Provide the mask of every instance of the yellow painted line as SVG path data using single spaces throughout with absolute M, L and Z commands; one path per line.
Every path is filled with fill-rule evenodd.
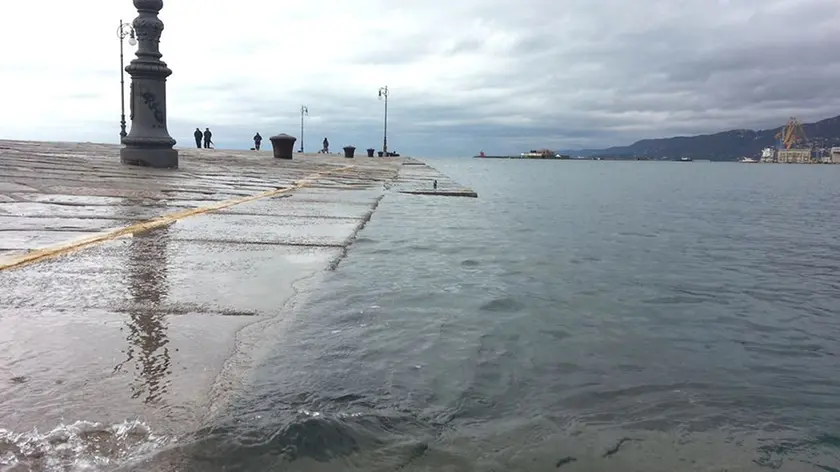
M 167 226 L 179 220 L 189 217 L 221 210 L 241 204 L 288 193 L 315 183 L 318 179 L 329 175 L 343 172 L 356 167 L 351 165 L 329 171 L 312 174 L 301 180 L 295 181 L 291 187 L 272 190 L 249 196 L 228 200 L 204 207 L 188 209 L 163 215 L 152 219 L 127 226 L 103 232 L 92 236 L 80 238 L 67 242 L 39 249 L 32 250 L 24 254 L 0 261 L 0 271 L 31 264 L 42 260 L 77 251 L 90 246 L 116 239 L 123 236 L 152 230 Z

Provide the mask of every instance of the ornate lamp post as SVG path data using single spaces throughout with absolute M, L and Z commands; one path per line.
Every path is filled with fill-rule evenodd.
M 304 153 L 304 116 L 309 114 L 308 113 L 308 107 L 304 105 L 302 105 L 300 110 L 301 114 L 301 130 L 300 149 L 300 153 Z
M 116 34 L 120 40 L 120 56 L 121 86 L 121 130 L 120 134 L 121 140 L 127 136 L 126 130 L 125 109 L 125 89 L 124 42 L 125 38 L 128 37 L 128 42 L 130 46 L 134 47 L 137 43 L 134 30 L 131 24 L 125 23 L 120 19 L 120 24 Z
M 387 121 L 388 103 L 389 91 L 388 86 L 384 86 L 379 89 L 379 98 L 380 100 L 384 98 L 385 111 L 384 112 L 384 125 L 383 148 L 383 156 L 388 156 L 387 145 Z
M 158 17 L 159 12 L 163 7 L 163 0 L 132 0 L 139 16 L 133 20 L 133 28 L 139 44 L 135 57 L 125 69 L 131 76 L 130 99 L 131 131 L 121 140 L 124 145 L 120 153 L 122 163 L 131 165 L 148 166 L 158 168 L 178 168 L 178 151 L 172 148 L 177 142 L 168 134 L 166 116 L 166 78 L 173 73 L 161 59 L 162 55 L 159 50 L 159 41 L 165 25 Z

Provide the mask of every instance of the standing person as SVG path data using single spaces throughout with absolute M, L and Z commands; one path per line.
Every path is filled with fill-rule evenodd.
M 204 148 L 210 148 L 210 145 L 212 141 L 212 133 L 209 129 L 209 128 L 210 127 L 206 128 L 203 134 L 204 140 Z
M 326 154 L 330 153 L 329 152 L 329 142 L 327 138 L 325 137 L 323 141 L 323 152 Z
M 196 143 L 197 148 L 201 149 L 202 145 L 202 140 L 203 134 L 199 128 L 197 127 L 194 133 L 194 136 Z
M 255 150 L 259 151 L 260 149 L 262 138 L 260 134 L 258 133 L 256 133 L 256 134 L 253 138 L 255 146 Z

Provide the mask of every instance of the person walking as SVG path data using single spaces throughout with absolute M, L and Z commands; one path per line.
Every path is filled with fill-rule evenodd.
M 256 133 L 256 134 L 253 138 L 255 146 L 255 150 L 259 151 L 260 150 L 262 138 L 260 134 L 258 133 Z
M 194 136 L 196 143 L 197 148 L 201 149 L 202 145 L 202 140 L 203 134 L 200 129 L 200 128 L 197 127 L 194 133 Z
M 212 142 L 212 133 L 209 129 L 209 128 L 210 127 L 206 128 L 203 134 L 204 142 L 204 148 L 205 148 L 209 149 Z
M 323 153 L 328 154 L 329 152 L 329 142 L 327 138 L 325 137 L 323 141 Z

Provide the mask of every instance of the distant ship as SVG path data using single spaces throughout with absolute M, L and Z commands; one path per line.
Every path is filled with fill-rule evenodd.
M 510 159 L 536 159 L 559 160 L 571 159 L 571 156 L 562 154 L 546 149 L 541 149 L 537 150 L 531 150 L 527 152 L 520 153 L 520 156 L 508 156 L 486 155 L 482 150 L 479 155 L 472 157 L 479 158 Z
M 529 150 L 531 151 L 521 153 L 520 157 L 524 159 L 548 159 L 560 157 L 552 151 L 547 149 L 541 149 L 539 150 Z
M 690 157 L 682 157 L 678 160 L 681 162 L 691 162 L 694 160 Z
M 759 161 L 750 157 L 743 157 L 737 162 L 744 163 L 758 163 Z

